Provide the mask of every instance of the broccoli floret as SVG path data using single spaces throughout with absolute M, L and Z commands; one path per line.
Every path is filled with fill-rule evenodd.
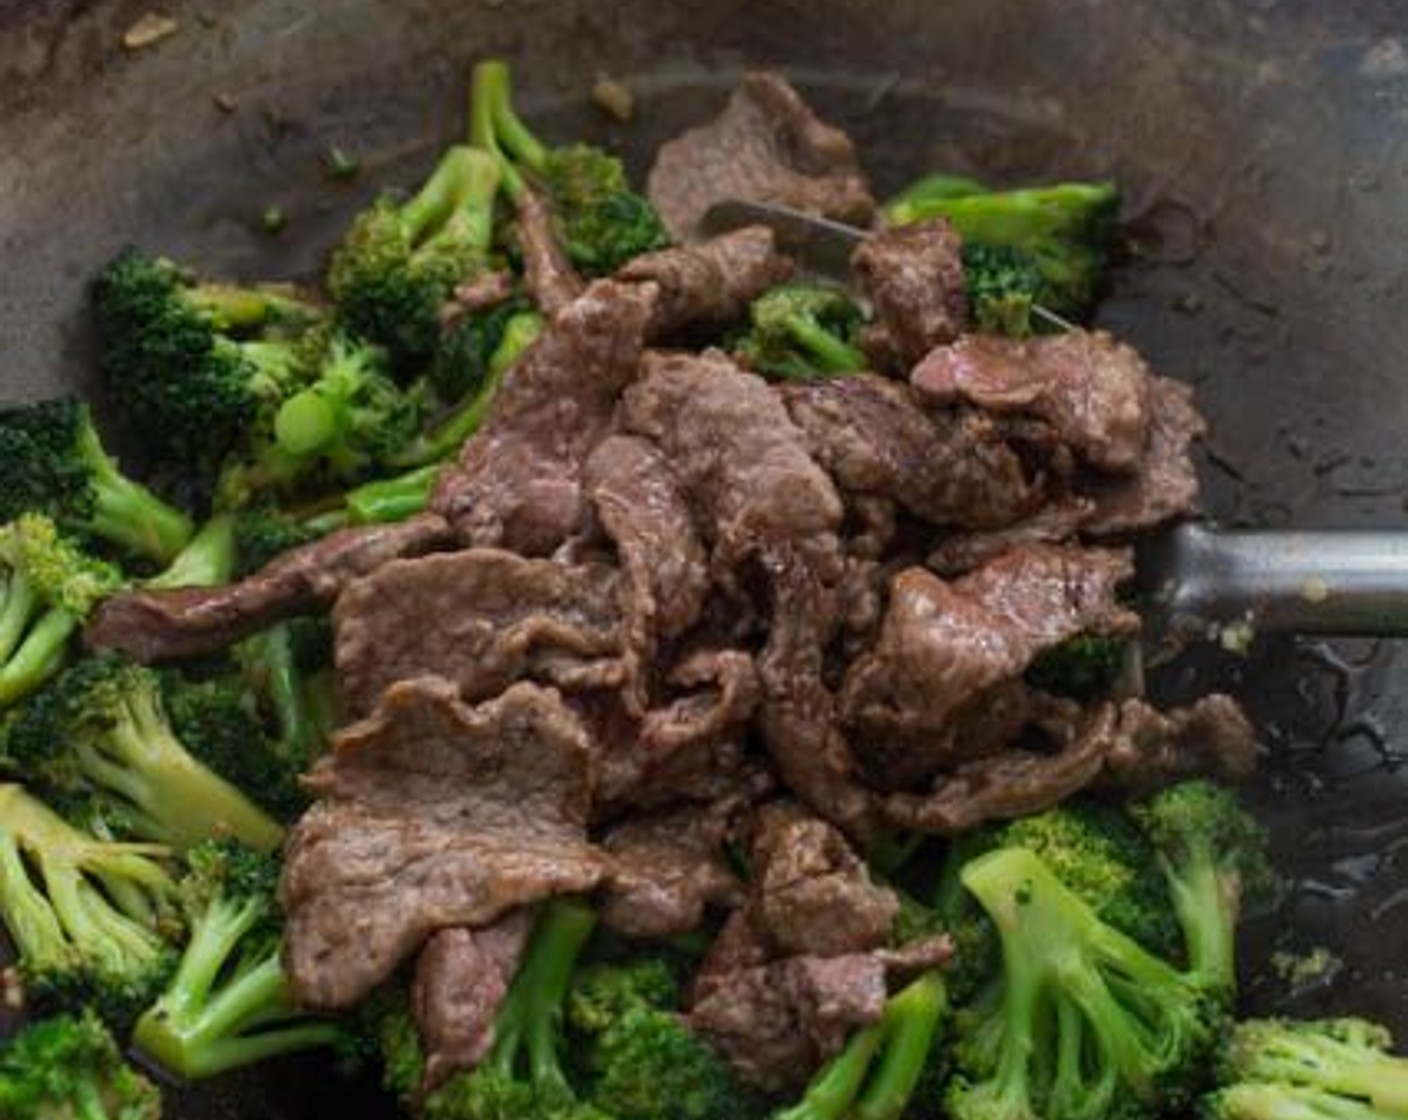
M 119 843 L 96 839 L 71 825 L 17 784 L 0 785 L 0 914 L 16 948 L 26 1001 L 39 1009 L 72 1010 L 91 1006 L 108 1022 L 124 1027 L 152 997 L 169 973 L 172 958 L 159 932 L 169 908 L 175 885 L 162 863 L 169 851 L 160 845 Z
M 282 828 L 234 786 L 194 758 L 172 730 L 162 700 L 160 678 L 154 671 L 108 656 L 77 662 L 16 709 L 5 743 L 7 760 L 17 774 L 41 790 L 61 797 L 91 795 L 110 805 L 113 824 L 139 837 L 187 848 L 206 838 L 228 834 L 264 851 L 276 848 L 282 839 Z
M 929 216 L 923 208 L 938 202 L 988 193 L 989 188 L 979 181 L 967 177 L 943 173 L 935 173 L 916 180 L 886 202 L 882 208 L 883 215 L 890 224 L 899 225 L 910 223 Z
M 772 289 L 750 305 L 750 327 L 734 348 L 750 368 L 774 378 L 805 379 L 855 372 L 865 369 L 868 361 L 857 345 L 863 317 L 859 308 L 843 290 L 815 285 L 789 284 Z
M 1042 292 L 1043 278 L 1034 258 L 1023 250 L 1011 247 L 964 243 L 962 250 L 963 266 L 971 318 L 977 329 L 1016 338 L 1027 337 L 1033 333 L 1033 315 Z
M 233 576 L 237 558 L 235 520 L 230 514 L 220 514 L 207 521 L 166 569 L 146 582 L 146 587 L 154 589 L 169 589 L 185 587 L 208 587 L 228 583 Z
M 1038 303 L 1061 315 L 1081 315 L 1092 306 L 1104 274 L 1119 208 L 1118 190 L 1110 183 L 1066 183 L 1001 192 L 956 190 L 904 193 L 884 208 L 885 217 L 894 225 L 934 217 L 948 218 L 965 241 L 984 246 L 1015 248 L 1031 256 L 1043 279 Z
M 93 289 L 102 342 L 102 367 L 114 395 L 151 447 L 203 469 L 214 465 L 268 405 L 282 399 L 310 373 L 295 339 L 309 325 L 322 319 L 324 312 L 286 287 L 244 287 L 201 283 L 168 260 L 152 258 L 131 247 L 121 253 L 99 274 Z
M 232 574 L 234 578 L 242 578 L 261 569 L 284 553 L 317 539 L 322 534 L 307 522 L 298 520 L 270 505 L 264 504 L 240 510 L 234 517 L 235 566 Z
M 43 513 L 67 530 L 91 535 L 159 563 L 169 563 L 190 539 L 193 527 L 187 515 L 163 502 L 151 491 L 122 474 L 116 462 L 104 450 L 87 406 L 69 396 L 31 404 L 0 408 L 0 516 L 0 521 L 14 520 L 26 513 Z
M 477 64 L 472 80 L 471 142 L 498 157 L 506 192 L 515 198 L 521 191 L 526 177 L 545 192 L 554 216 L 562 246 L 572 264 L 588 276 L 608 275 L 637 255 L 666 246 L 670 240 L 661 218 L 647 200 L 631 190 L 621 159 L 585 143 L 550 149 L 531 133 L 512 107 L 510 68 L 498 59 Z
M 490 364 L 503 339 L 510 320 L 529 309 L 525 301 L 514 298 L 480 312 L 464 316 L 445 330 L 441 343 L 425 378 L 439 401 L 448 405 L 458 404 L 482 388 L 489 376 Z
M 597 921 L 593 911 L 579 900 L 557 899 L 546 905 L 534 929 L 523 960 L 494 1023 L 494 1042 L 490 1054 L 476 1070 L 456 1076 L 425 1099 L 422 1112 L 428 1120 L 588 1120 L 602 1115 L 579 1097 L 570 1085 L 563 1066 L 562 1035 L 564 1011 L 576 962 Z
M 1108 694 L 1123 671 L 1127 647 L 1125 639 L 1107 635 L 1080 634 L 1040 653 L 1025 672 L 1025 679 L 1032 687 L 1061 696 L 1083 701 L 1089 701 Z
M 13 1120 L 159 1120 L 162 1111 L 158 1088 L 125 1062 L 114 1040 L 95 1014 L 85 1013 L 75 1016 L 60 1016 L 30 1025 L 11 1040 L 0 1045 L 0 1116 Z
M 1252 1020 L 1237 1025 L 1224 1049 L 1219 1074 L 1222 1087 L 1205 1102 L 1204 1113 L 1213 1120 L 1295 1120 L 1306 1118 L 1381 1120 L 1408 1117 L 1408 1059 L 1391 1052 L 1393 1041 L 1389 1030 L 1360 1018 L 1311 1021 L 1280 1019 Z
M 484 152 L 464 146 L 450 147 L 420 191 L 404 202 L 387 194 L 358 216 L 332 260 L 327 280 L 342 321 L 350 332 L 387 348 L 396 375 L 403 379 L 422 371 L 440 344 L 442 310 L 458 284 L 486 267 L 493 234 L 493 207 L 500 183 L 499 162 Z
M 961 878 L 998 928 L 1003 957 L 1002 984 L 994 1031 L 969 1023 L 967 1031 L 984 1035 L 991 1049 L 968 1042 L 958 1052 L 970 1064 L 949 1090 L 949 1114 L 957 1120 L 1067 1120 L 1074 1117 L 1149 1116 L 1188 1105 L 1198 1090 L 1222 1026 L 1222 1003 L 1217 994 L 1100 919 L 1035 853 L 1023 848 L 1002 848 L 968 863 Z
M 1229 1002 L 1236 990 L 1235 944 L 1237 927 L 1245 905 L 1267 901 L 1277 890 L 1278 878 L 1270 862 L 1268 837 L 1264 828 L 1246 811 L 1232 791 L 1204 779 L 1178 784 L 1133 807 L 1132 812 L 1159 854 L 1175 913 L 1183 933 L 1189 966 L 1205 985 L 1222 992 Z
M 813 1079 L 799 1102 L 775 1115 L 780 1120 L 897 1120 L 905 1114 L 934 1054 L 934 1042 L 948 1008 L 945 985 L 937 973 L 927 973 L 887 1001 L 881 1021 L 856 1033 L 836 1057 Z
M 68 657 L 70 639 L 94 604 L 121 587 L 123 578 L 116 568 L 84 553 L 78 546 L 64 538 L 50 519 L 36 514 L 26 514 L 0 528 L 0 712 L 34 691 L 61 669 Z
M 179 887 L 191 934 L 172 979 L 158 999 L 139 1017 L 132 1036 L 135 1047 L 175 1076 L 196 1081 L 280 1055 L 335 1043 L 340 1035 L 337 1025 L 302 1014 L 295 1004 L 280 959 L 281 917 L 275 899 L 280 866 L 275 858 L 227 840 L 202 842 L 188 854 L 189 873 Z
M 596 963 L 580 967 L 574 975 L 568 999 L 567 1021 L 573 1030 L 589 1036 L 600 1035 L 629 1010 L 671 1010 L 679 1006 L 680 987 L 676 972 L 669 962 L 657 957 L 636 957 L 625 961 Z

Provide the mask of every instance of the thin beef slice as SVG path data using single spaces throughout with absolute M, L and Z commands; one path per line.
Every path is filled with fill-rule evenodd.
M 855 279 L 873 307 L 874 321 L 867 332 L 866 349 L 880 368 L 896 369 L 904 375 L 936 346 L 955 341 L 966 324 L 968 309 L 960 237 L 946 218 L 936 218 L 874 232 L 852 253 L 851 266 Z

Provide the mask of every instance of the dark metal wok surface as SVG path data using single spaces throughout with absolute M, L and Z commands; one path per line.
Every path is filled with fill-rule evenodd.
M 147 51 L 124 52 L 120 34 L 154 4 L 112 0 L 0 0 L 0 399 L 84 384 L 89 366 L 82 303 L 84 277 L 129 239 L 221 272 L 293 275 L 312 271 L 346 216 L 382 184 L 411 181 L 460 124 L 467 62 L 493 52 L 517 61 L 526 113 L 548 133 L 617 142 L 642 161 L 662 137 L 715 109 L 745 64 L 777 65 L 854 135 L 881 189 L 931 167 L 971 170 L 996 180 L 1111 175 L 1126 187 L 1130 253 L 1103 317 L 1165 371 L 1195 382 L 1215 428 L 1204 462 L 1209 511 L 1229 523 L 1402 526 L 1408 466 L 1408 28 L 1397 0 L 959 0 L 624 2 L 557 0 L 178 0 L 158 6 L 181 20 L 179 33 Z M 1408 738 L 1408 662 L 1397 644 L 1279 643 L 1259 646 L 1248 660 L 1213 654 L 1186 660 L 1164 682 L 1175 693 L 1218 682 L 1240 693 L 1261 723 L 1273 756 L 1255 793 L 1296 881 L 1282 912 L 1253 936 L 1287 951 L 1330 945 L 1346 962 L 1335 983 L 1292 997 L 1278 979 L 1256 981 L 1251 996 L 1264 1006 L 1359 1009 L 1408 1027 L 1408 784 L 1397 772 Z M 190 1095 L 175 1116 L 285 1119 L 389 1115 L 362 1087 L 344 1087 L 302 1062 L 274 1072 L 263 1099 L 236 1088 Z M 609 128 L 587 105 L 586 90 L 599 72 L 627 80 L 637 95 L 637 123 Z M 333 144 L 357 155 L 365 170 L 352 184 L 331 181 L 322 158 Z M 262 232 L 259 214 L 277 204 L 290 218 L 280 238 Z

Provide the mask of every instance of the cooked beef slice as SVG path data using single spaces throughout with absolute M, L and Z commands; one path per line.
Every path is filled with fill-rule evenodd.
M 603 875 L 608 860 L 586 841 L 586 823 L 594 791 L 593 751 L 586 729 L 554 690 L 522 682 L 476 708 L 462 702 L 457 685 L 430 676 L 392 684 L 371 717 L 342 731 L 307 781 L 318 800 L 290 833 L 280 896 L 286 915 L 285 960 L 295 998 L 310 1007 L 333 1010 L 352 1006 L 385 979 L 433 933 L 447 927 L 485 927 L 515 909 L 557 894 L 589 891 Z
M 470 549 L 388 564 L 347 588 L 334 609 L 335 658 L 344 705 L 354 716 L 369 713 L 392 683 L 428 674 L 453 682 L 467 700 L 477 701 L 497 694 L 517 679 L 531 679 L 569 689 L 612 687 L 624 681 L 624 630 L 619 572 L 602 564 L 570 565 L 545 559 L 526 558 L 497 549 Z
M 742 900 L 742 887 L 724 860 L 723 845 L 730 832 L 731 818 L 741 799 L 731 797 L 710 806 L 690 806 L 639 815 L 609 830 L 601 845 L 612 858 L 611 870 L 604 882 L 598 908 L 601 919 L 609 927 L 632 938 L 662 938 L 686 933 L 699 927 L 707 907 L 735 906 Z
M 516 221 L 515 226 L 516 238 L 523 258 L 525 287 L 538 308 L 547 315 L 554 315 L 582 294 L 584 287 L 583 281 L 573 268 L 559 242 L 548 206 L 533 188 L 525 188 L 515 201 Z
M 936 346 L 953 342 L 964 328 L 968 313 L 960 238 L 947 219 L 936 218 L 874 232 L 855 249 L 851 259 L 852 274 L 872 305 L 874 319 L 866 341 L 866 349 L 879 366 L 907 373 Z
M 780 390 L 792 420 L 804 433 L 807 449 L 845 494 L 889 497 L 911 515 L 934 525 L 990 529 L 1012 524 L 1033 511 L 1042 491 L 1028 476 L 1021 459 L 989 420 L 973 412 L 925 411 L 910 386 L 868 374 L 783 385 Z
M 873 883 L 866 866 L 840 831 L 791 802 L 765 806 L 758 812 L 753 839 L 747 910 L 752 926 L 764 937 L 774 955 L 832 957 L 879 948 L 888 942 L 899 905 L 895 892 Z
M 648 196 L 672 232 L 681 240 L 689 238 L 706 210 L 714 203 L 730 199 L 779 203 L 861 225 L 869 225 L 875 205 L 851 141 L 841 130 L 821 122 L 784 78 L 769 72 L 748 73 L 719 116 L 660 146 L 648 180 Z
M 460 541 L 469 546 L 501 547 L 531 555 L 547 555 L 585 528 L 590 510 L 581 487 L 581 470 L 586 457 L 610 429 L 618 394 L 636 375 L 645 332 L 659 290 L 654 285 L 597 281 L 579 298 L 558 311 L 539 340 L 519 359 L 501 386 L 482 429 L 464 444 L 457 467 L 443 470 L 429 506 L 451 522 Z
M 1014 549 L 954 582 L 947 582 L 923 568 L 909 568 L 895 577 L 885 622 L 875 649 L 851 663 L 841 693 L 843 715 L 855 734 L 913 742 L 948 732 L 957 711 L 989 688 L 1020 675 L 1038 653 L 1082 632 L 1127 633 L 1138 627 L 1137 616 L 1115 603 L 1116 588 L 1132 574 L 1132 560 L 1127 551 L 1036 544 Z
M 689 655 L 671 671 L 668 681 L 681 695 L 646 714 L 641 727 L 640 738 L 643 745 L 658 755 L 671 753 L 688 745 L 738 733 L 758 706 L 761 693 L 756 667 L 750 654 L 735 650 L 699 650 Z
M 1147 446 L 1133 476 L 1127 479 L 1105 478 L 1096 480 L 1090 489 L 1097 505 L 1093 514 L 1081 528 L 1088 535 L 1123 533 L 1152 526 L 1194 510 L 1199 485 L 1191 454 L 1191 444 L 1206 434 L 1206 423 L 1194 404 L 1192 388 L 1167 378 L 1154 377 L 1150 387 L 1151 421 Z
M 493 1047 L 493 1025 L 525 948 L 533 923 L 530 909 L 517 909 L 482 929 L 454 927 L 439 930 L 428 938 L 417 959 L 412 992 L 412 1008 L 425 1055 L 421 1092 L 431 1093 L 457 1072 L 475 1069 Z
M 1072 540 L 1089 521 L 1095 510 L 1095 502 L 1085 497 L 1066 496 L 1055 500 L 1022 520 L 999 529 L 957 533 L 944 539 L 930 552 L 925 561 L 926 566 L 947 578 L 956 577 L 983 565 L 1001 554 L 1026 545 L 1044 543 L 1053 544 Z
M 397 558 L 422 555 L 452 543 L 449 527 L 443 518 L 429 513 L 400 523 L 343 529 L 281 555 L 263 569 L 236 583 L 217 587 L 121 592 L 99 605 L 88 624 L 84 640 L 91 649 L 118 651 L 144 664 L 218 653 L 237 641 L 284 619 L 329 605 L 349 583 Z
M 505 269 L 495 269 L 482 272 L 456 286 L 450 300 L 441 308 L 440 317 L 442 326 L 447 328 L 456 325 L 464 319 L 503 304 L 514 295 L 514 278 L 512 273 Z
M 616 279 L 635 283 L 654 282 L 661 291 L 647 332 L 652 339 L 666 337 L 693 325 L 724 325 L 742 318 L 750 302 L 790 277 L 795 266 L 790 258 L 777 251 L 774 231 L 761 225 L 739 229 L 692 246 L 673 247 L 640 255 L 619 269 Z
M 994 414 L 1017 414 L 1043 419 L 1080 458 L 1102 471 L 1134 473 L 1142 462 L 1150 425 L 1150 374 L 1138 352 L 1101 331 L 1076 330 L 1022 341 L 989 335 L 971 335 L 930 352 L 913 371 L 910 380 L 922 396 L 938 404 L 966 403 Z
M 1118 704 L 1115 735 L 1106 757 L 1102 781 L 1129 792 L 1148 792 L 1192 776 L 1203 775 L 1226 781 L 1246 780 L 1254 771 L 1260 752 L 1252 725 L 1236 701 L 1223 694 L 1210 694 L 1189 705 L 1162 714 L 1140 699 L 1131 699 Z

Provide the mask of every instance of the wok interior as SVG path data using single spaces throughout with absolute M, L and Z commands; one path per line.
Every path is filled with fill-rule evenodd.
M 1214 429 L 1202 464 L 1208 512 L 1227 523 L 1401 526 L 1408 321 L 1402 314 L 1408 148 L 1398 141 L 1408 109 L 1408 46 L 1388 36 L 1392 2 L 1163 4 L 1159 0 L 836 3 L 621 3 L 354 0 L 314 8 L 284 0 L 168 5 L 182 29 L 151 50 L 126 55 L 118 43 L 142 4 L 0 1 L 0 235 L 6 276 L 0 284 L 1 397 L 34 396 L 86 381 L 83 279 L 125 240 L 230 274 L 310 273 L 347 217 L 381 185 L 411 182 L 460 124 L 467 63 L 492 52 L 515 60 L 524 113 L 547 134 L 620 143 L 642 168 L 658 141 L 715 110 L 746 64 L 782 67 L 821 113 L 850 131 L 881 193 L 930 168 L 977 173 L 995 182 L 1109 176 L 1124 186 L 1130 226 L 1125 260 L 1101 322 L 1137 345 L 1160 371 L 1195 382 Z M 1398 644 L 1284 642 L 1260 644 L 1250 659 L 1203 652 L 1165 672 L 1160 687 L 1171 696 L 1194 695 L 1214 682 L 1240 695 L 1262 727 L 1273 756 L 1253 792 L 1294 882 L 1281 914 L 1252 928 L 1262 945 L 1299 951 L 1326 944 L 1345 958 L 1337 979 L 1287 1001 L 1287 984 L 1269 976 L 1250 985 L 1261 1007 L 1358 1010 L 1408 1028 L 1408 985 L 1398 965 L 1408 951 L 1408 817 L 1394 763 L 1408 720 Z M 176 1117 L 383 1115 L 364 1088 L 310 1076 L 308 1063 L 291 1063 L 241 1087 L 188 1094 Z M 599 72 L 626 81 L 636 96 L 636 121 L 611 125 L 585 96 Z M 331 180 L 323 159 L 332 145 L 356 155 L 364 171 L 352 184 Z M 259 214 L 277 204 L 290 218 L 280 238 L 262 232 Z M 129 454 L 140 456 L 140 433 L 126 433 Z

